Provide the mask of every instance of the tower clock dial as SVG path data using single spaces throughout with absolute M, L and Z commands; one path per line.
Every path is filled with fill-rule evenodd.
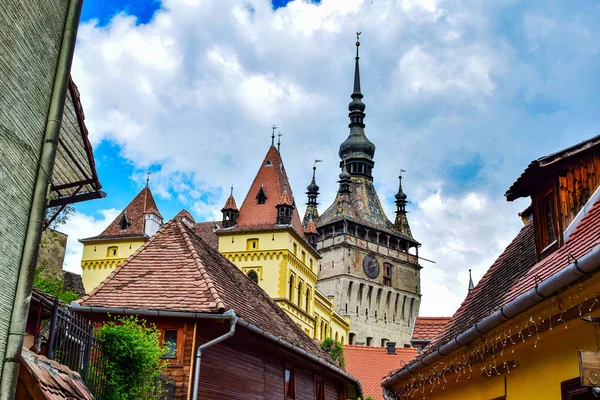
M 363 269 L 365 273 L 369 278 L 373 279 L 377 278 L 380 272 L 380 268 L 379 264 L 377 260 L 374 256 L 370 255 L 367 255 L 363 260 Z

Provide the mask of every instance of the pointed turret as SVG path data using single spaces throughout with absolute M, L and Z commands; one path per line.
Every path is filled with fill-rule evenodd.
M 112 222 L 101 234 L 94 237 L 79 240 L 83 243 L 87 241 L 98 239 L 105 239 L 123 237 L 133 238 L 138 237 L 142 238 L 152 236 L 159 230 L 163 223 L 163 218 L 158 209 L 150 188 L 146 185 L 138 194 Z
M 403 192 L 402 183 L 402 174 L 399 177 L 399 188 L 397 193 L 395 196 L 395 203 L 397 207 L 396 214 L 395 226 L 403 233 L 408 236 L 412 238 L 412 234 L 411 231 L 406 214 L 407 195 Z
M 363 96 L 361 92 L 360 82 L 359 61 L 359 37 L 360 33 L 357 33 L 355 65 L 354 82 L 354 89 L 351 96 L 352 100 L 349 105 L 350 133 L 347 139 L 340 145 L 339 154 L 341 159 L 340 168 L 346 159 L 348 163 L 348 172 L 353 176 L 364 176 L 372 179 L 372 169 L 374 165 L 373 158 L 375 150 L 375 146 L 366 136 L 364 130 L 365 126 L 364 121 L 365 115 L 364 111 L 366 107 L 362 100 Z
M 239 212 L 233 194 L 233 187 L 232 185 L 230 195 L 221 211 L 223 215 L 222 226 L 224 229 L 232 227 L 236 225 Z
M 310 183 L 307 187 L 307 192 L 306 192 L 308 200 L 305 215 L 303 221 L 303 225 L 306 230 L 309 221 L 315 221 L 318 217 L 317 200 L 319 193 L 319 187 L 316 183 L 316 164 L 322 160 L 315 160 L 313 167 L 312 179 Z
M 317 246 L 318 236 L 318 232 L 315 224 L 311 218 L 307 223 L 304 232 L 308 242 L 316 251 Z
M 302 239 L 305 239 L 303 225 L 294 202 L 294 198 L 281 156 L 274 142 L 274 138 L 272 134 L 272 143 L 240 208 L 237 220 L 237 225 L 234 229 L 238 231 L 257 229 L 264 229 L 275 226 L 282 229 L 282 225 L 290 225 Z
M 338 181 L 340 184 L 339 193 L 342 194 L 346 193 L 350 193 L 351 175 L 348 173 L 346 163 L 344 160 L 342 171 L 339 176 L 340 180 Z

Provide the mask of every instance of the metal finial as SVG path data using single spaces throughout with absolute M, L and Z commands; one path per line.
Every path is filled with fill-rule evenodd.
M 277 142 L 278 148 L 277 146 L 278 151 L 280 150 L 281 140 L 280 141 L 281 136 L 282 136 L 284 135 L 279 132 L 277 136 L 278 136 L 278 144 Z
M 271 126 L 272 132 L 272 146 L 274 146 L 274 143 L 275 133 L 274 133 L 277 128 L 278 127 L 273 124 L 272 128 Z
M 151 172 L 149 170 L 147 173 L 146 183 L 146 187 L 150 186 L 149 185 L 149 181 Z
M 230 196 L 233 196 L 233 184 L 231 187 Z
M 315 178 L 316 166 L 317 163 L 322 162 L 322 160 L 316 160 L 314 161 L 313 170 L 313 179 Z

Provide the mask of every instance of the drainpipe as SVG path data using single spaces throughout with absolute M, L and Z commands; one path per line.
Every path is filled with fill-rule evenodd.
M 196 351 L 196 358 L 194 376 L 194 382 L 192 399 L 197 400 L 198 398 L 199 383 L 200 377 L 201 359 L 203 350 L 221 342 L 233 336 L 235 332 L 235 328 L 238 318 L 235 313 L 232 309 L 221 315 L 223 318 L 221 319 L 230 319 L 230 328 L 228 332 L 223 335 L 216 338 L 204 344 L 199 346 Z
M 39 163 L 21 261 L 6 347 L 5 358 L 2 362 L 2 375 L 0 379 L 0 400 L 6 400 L 14 398 L 19 367 L 19 360 L 21 353 L 26 322 L 30 304 L 34 273 L 37 261 L 42 230 L 48 198 L 49 181 L 53 171 L 66 96 L 78 27 L 83 0 L 71 0 L 69 3 L 54 81 Z

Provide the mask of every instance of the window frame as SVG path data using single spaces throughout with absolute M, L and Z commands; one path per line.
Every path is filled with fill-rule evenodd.
M 160 336 L 160 340 L 161 346 L 165 346 L 166 331 L 177 331 L 176 343 L 175 350 L 175 357 L 171 358 L 162 357 L 161 359 L 167 361 L 169 367 L 183 367 L 182 363 L 184 348 L 184 332 L 186 328 L 186 324 L 182 325 L 171 324 L 159 325 Z
M 317 400 L 325 400 L 325 381 L 323 377 L 314 374 L 313 379 L 313 387 L 314 399 Z
M 284 377 L 283 375 L 284 383 L 284 399 L 296 399 L 295 392 L 295 373 L 294 366 L 286 361 L 284 364 Z M 286 371 L 290 371 L 290 380 L 289 385 L 286 379 Z
M 539 261 L 554 252 L 558 247 L 562 245 L 562 228 L 559 216 L 559 200 L 557 197 L 558 189 L 553 181 L 544 187 L 535 198 L 534 203 L 534 223 L 536 242 L 537 256 Z M 551 238 L 548 216 L 552 224 L 554 240 Z

